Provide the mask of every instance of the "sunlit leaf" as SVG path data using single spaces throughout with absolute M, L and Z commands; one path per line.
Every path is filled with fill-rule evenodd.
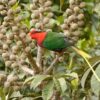
M 61 91 L 60 83 L 59 83 L 58 79 L 54 78 L 53 79 L 54 83 L 57 90 L 57 91 Z
M 50 77 L 49 75 L 36 75 L 31 83 L 31 88 L 35 88 L 34 89 L 39 85 L 41 84 L 41 82 L 47 78 L 51 78 Z
M 97 3 L 95 6 L 94 10 L 100 17 L 100 3 Z
M 54 82 L 53 81 L 49 81 L 48 84 L 46 84 L 42 91 L 42 94 L 43 100 L 50 100 L 50 99 L 53 94 Z
M 35 78 L 32 76 L 30 77 L 29 77 L 25 80 L 23 84 L 27 84 L 26 83 L 33 80 Z
M 97 82 L 99 81 L 95 78 L 94 74 L 91 79 L 91 87 L 93 92 L 98 96 L 100 95 L 100 82 Z M 100 64 L 99 64 L 95 71 L 99 78 L 100 78 Z
M 64 0 L 60 0 L 60 11 L 64 3 Z
M 82 88 L 84 88 L 87 81 L 88 77 L 91 77 L 89 75 L 91 71 L 91 70 L 92 69 L 88 68 L 83 75 L 81 79 L 81 84 Z M 100 56 L 95 56 L 97 57 L 93 57 L 89 59 L 89 61 L 91 64 L 94 70 L 96 68 L 100 62 Z M 87 66 L 87 64 L 84 64 L 84 66 Z
M 71 82 L 73 89 L 77 89 L 78 85 L 78 81 L 79 83 L 78 79 L 73 79 Z
M 67 86 L 66 82 L 64 78 L 60 78 L 58 79 L 61 89 L 62 93 L 64 93 L 66 91 L 67 87 Z
M 1 86 L 0 88 L 0 99 L 2 100 L 6 100 L 6 96 L 5 95 L 4 90 Z
M 77 47 L 71 47 L 80 55 L 82 55 L 87 58 L 91 58 L 91 56 L 85 52 L 76 48 Z

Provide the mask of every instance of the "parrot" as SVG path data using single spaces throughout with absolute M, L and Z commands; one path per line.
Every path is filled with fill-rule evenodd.
M 58 52 L 62 52 L 63 51 L 68 47 L 72 46 L 73 44 L 73 42 L 71 41 L 72 40 L 67 37 L 63 35 L 65 34 L 62 33 L 49 31 L 49 32 L 39 30 L 35 29 L 31 29 L 31 32 L 30 30 L 29 34 L 31 38 L 32 39 L 36 40 L 37 43 L 40 47 L 45 48 L 52 51 Z

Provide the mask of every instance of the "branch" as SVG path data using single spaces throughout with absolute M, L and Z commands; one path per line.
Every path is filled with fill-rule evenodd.
M 35 73 L 39 73 L 41 70 L 36 64 L 36 62 L 33 58 L 30 52 L 27 52 L 25 51 L 26 45 L 23 39 L 19 37 L 19 38 L 22 42 L 23 47 L 25 52 L 27 55 L 28 59 L 31 64 L 31 65 L 35 71 Z
M 34 75 L 35 74 L 33 70 L 28 68 L 28 67 L 23 66 L 22 68 L 22 66 L 20 67 L 21 69 L 22 70 L 27 73 L 31 75 Z
M 58 60 L 59 56 L 57 54 L 56 57 L 48 68 L 44 73 L 45 74 L 46 74 L 50 73 L 54 66 Z
M 43 51 L 41 47 L 39 45 L 38 47 L 37 56 L 36 63 L 40 69 L 41 71 L 42 69 L 42 51 Z

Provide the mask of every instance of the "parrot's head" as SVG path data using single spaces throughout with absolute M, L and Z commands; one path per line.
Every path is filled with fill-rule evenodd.
M 38 34 L 42 32 L 41 31 L 36 29 L 32 28 L 29 33 L 29 34 L 32 39 L 36 39 L 37 36 L 38 38 Z
M 35 39 L 38 43 L 39 44 L 44 40 L 47 33 L 40 30 L 34 29 L 35 28 L 31 29 L 31 32 L 30 30 L 29 34 L 31 38 L 31 39 Z

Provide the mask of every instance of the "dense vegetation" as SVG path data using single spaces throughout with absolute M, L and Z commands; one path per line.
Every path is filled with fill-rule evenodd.
M 0 100 L 100 100 L 100 43 L 100 0 L 0 0 Z M 53 31 L 62 33 L 66 36 L 71 39 L 74 44 L 74 47 L 69 47 L 59 58 L 55 52 L 47 50 L 36 45 L 35 41 L 30 38 L 28 33 L 32 29 L 30 28 L 34 28 L 45 31 Z

